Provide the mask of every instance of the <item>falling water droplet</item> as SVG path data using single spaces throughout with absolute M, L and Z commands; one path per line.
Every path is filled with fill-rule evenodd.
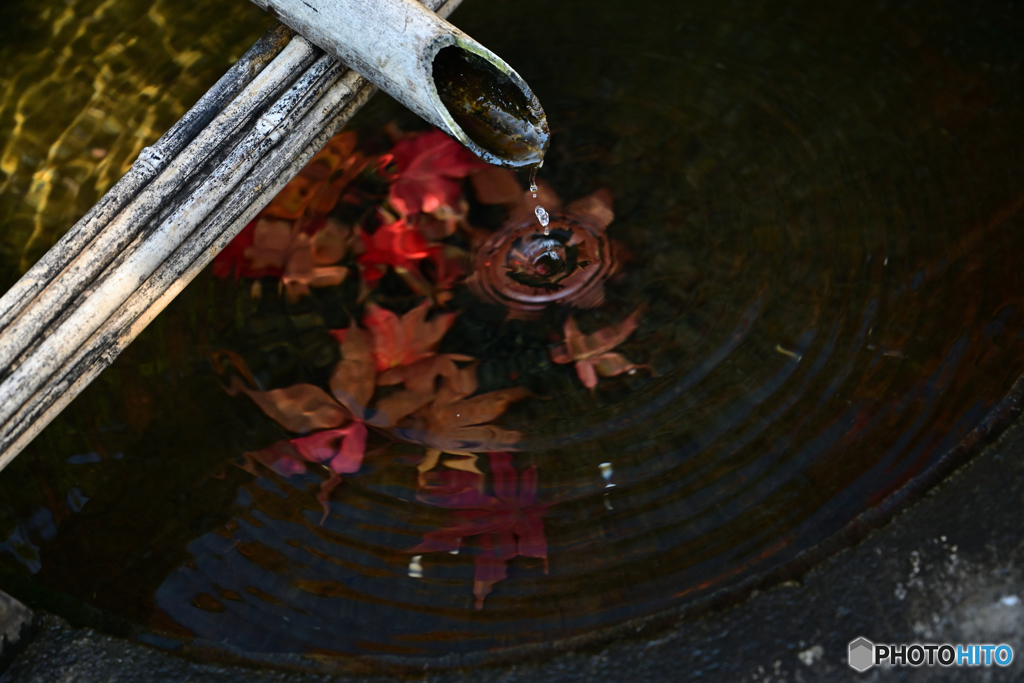
M 614 472 L 612 463 L 608 462 L 598 464 L 598 466 L 601 474 L 606 483 L 605 487 L 606 489 L 615 487 L 615 483 L 610 482 Z M 609 511 L 614 509 L 608 494 L 606 491 L 604 498 L 604 505 Z
M 538 170 L 540 166 L 535 166 L 530 170 L 529 188 L 533 198 L 537 198 L 538 186 L 536 180 Z
M 422 555 L 416 555 L 411 558 L 408 569 L 408 575 L 413 578 L 423 578 L 423 569 L 421 563 Z
M 534 208 L 536 216 L 542 227 L 544 227 L 544 234 L 548 235 L 550 231 L 548 226 L 550 221 L 549 215 L 543 207 L 538 206 Z

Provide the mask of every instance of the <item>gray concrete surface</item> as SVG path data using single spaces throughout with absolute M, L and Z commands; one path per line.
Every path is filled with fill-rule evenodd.
M 649 681 L 758 681 L 762 683 L 796 683 L 862 681 L 1024 681 L 1024 525 L 1020 514 L 1024 500 L 1024 421 L 1018 420 L 997 442 L 882 529 L 809 571 L 800 582 L 790 581 L 754 596 L 733 608 L 699 616 L 680 616 L 667 626 L 645 628 L 627 637 L 537 662 L 529 659 L 503 667 L 425 673 L 413 678 L 426 681 L 502 682 Z M 40 615 L 35 636 L 0 678 L 0 683 L 45 683 L 78 681 L 227 683 L 238 681 L 378 681 L 395 679 L 320 676 L 190 662 L 144 646 L 85 630 L 72 629 L 56 617 Z M 928 642 L 1007 643 L 1015 649 L 1015 662 L 1008 668 L 916 668 L 872 669 L 860 675 L 846 665 L 846 645 L 860 635 L 878 643 Z

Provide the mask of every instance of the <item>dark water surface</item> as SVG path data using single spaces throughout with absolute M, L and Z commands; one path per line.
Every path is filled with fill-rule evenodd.
M 284 434 L 245 399 L 226 396 L 207 359 L 212 348 L 252 342 L 235 287 L 203 274 L 0 478 L 0 586 L 37 605 L 121 632 L 130 624 L 264 653 L 436 655 L 473 652 L 576 635 L 708 595 L 793 560 L 938 461 L 986 416 L 1024 370 L 1024 160 L 1024 9 L 1017 3 L 803 1 L 575 2 L 467 0 L 453 21 L 516 67 L 540 98 L 552 127 L 552 145 L 542 175 L 566 201 L 607 186 L 614 192 L 616 218 L 608 231 L 629 254 L 602 307 L 579 318 L 592 331 L 645 306 L 639 330 L 617 350 L 655 370 L 603 380 L 591 396 L 568 367 L 551 365 L 543 339 L 492 352 L 480 336 L 481 374 L 543 376 L 549 400 L 526 401 L 508 413 L 505 424 L 527 434 L 514 468 L 536 466 L 549 561 L 517 557 L 478 612 L 473 606 L 473 545 L 458 554 L 424 553 L 421 577 L 410 576 L 411 548 L 447 518 L 415 498 L 420 446 L 381 445 L 331 497 L 331 514 L 321 526 L 315 476 L 251 475 L 234 466 L 241 453 L 266 446 Z M 247 2 L 62 2 L 10 3 L 0 10 L 0 282 L 11 282 L 116 179 L 142 146 L 154 140 L 269 24 Z M 307 365 L 317 335 L 348 320 L 323 301 L 310 315 L 263 310 L 256 346 Z M 379 95 L 354 125 L 368 131 L 401 114 Z

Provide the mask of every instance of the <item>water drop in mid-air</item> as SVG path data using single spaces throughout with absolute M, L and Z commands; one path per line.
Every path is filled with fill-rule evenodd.
M 541 226 L 545 228 L 544 233 L 545 235 L 549 234 L 549 225 L 550 219 L 549 215 L 545 209 L 538 205 L 535 209 L 535 213 L 537 218 L 541 225 Z

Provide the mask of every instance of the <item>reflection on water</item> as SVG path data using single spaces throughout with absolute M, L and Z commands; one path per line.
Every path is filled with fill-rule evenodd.
M 511 405 L 499 424 L 523 435 L 513 450 L 429 455 L 428 448 L 371 435 L 362 464 L 321 501 L 327 469 L 283 470 L 239 459 L 290 435 L 243 396 L 227 397 L 207 359 L 213 346 L 244 352 L 261 387 L 320 381 L 340 357 L 329 331 L 363 320 L 363 310 L 346 310 L 349 278 L 301 298 L 266 290 L 254 304 L 250 282 L 201 277 L 0 479 L 0 581 L 41 605 L 64 594 L 165 634 L 192 636 L 262 652 L 435 655 L 473 652 L 579 634 L 703 596 L 789 561 L 937 462 L 984 418 L 1024 368 L 1022 170 L 1015 151 L 1024 129 L 1017 11 L 992 3 L 873 4 L 757 1 L 738 11 L 713 2 L 679 3 L 588 4 L 584 31 L 579 6 L 529 2 L 467 3 L 455 20 L 522 73 L 543 102 L 554 131 L 543 178 L 570 200 L 610 188 L 616 219 L 606 228 L 617 269 L 603 284 L 599 306 L 553 307 L 511 320 L 457 286 L 445 305 L 461 312 L 438 352 L 473 356 L 481 392 L 527 385 L 537 397 Z M 557 354 L 573 320 L 583 335 L 622 325 L 640 307 L 636 328 L 606 352 L 646 368 L 590 378 L 579 354 Z M 356 122 L 367 140 L 399 113 L 379 99 Z M 0 203 L 13 216 L 36 215 L 14 185 L 9 173 Z M 566 251 L 546 242 L 523 263 L 547 273 Z M 14 273 L 32 230 L 19 226 L 1 264 Z
M 157 140 L 271 23 L 246 3 L 201 4 L 183 12 L 182 4 L 163 0 L 72 0 L 68 2 L 5 2 L 0 11 L 0 223 L 4 226 L 4 267 L 0 284 L 5 289 L 44 252 L 125 173 L 143 147 Z

